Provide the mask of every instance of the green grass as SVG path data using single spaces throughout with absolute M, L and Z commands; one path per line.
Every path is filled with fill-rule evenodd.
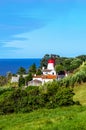
M 83 106 L 77 106 L 63 107 L 55 109 L 44 109 L 38 110 L 30 113 L 20 114 L 22 113 L 17 114 L 5 115 L 0 116 L 0 130 L 86 130 L 86 84 L 81 84 L 83 85 L 77 86 L 74 89 L 75 94 L 74 99 L 75 101 L 79 100 L 82 105 Z M 0 97 L 2 100 L 3 98 L 4 97 Z
M 86 108 L 85 106 L 81 107 L 83 106 L 72 106 L 70 107 L 65 107 L 49 110 L 48 109 L 44 109 L 40 110 L 25 114 L 15 114 L 0 116 L 0 130 L 86 130 Z
M 86 83 L 85 83 L 83 84 L 82 84 L 78 86 L 77 85 L 74 89 L 75 94 L 74 99 L 75 101 L 79 101 L 81 104 L 82 105 L 86 105 Z

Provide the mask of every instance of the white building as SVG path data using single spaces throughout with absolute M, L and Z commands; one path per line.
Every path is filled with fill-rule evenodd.
M 17 76 L 12 76 L 11 81 L 11 83 L 18 83 L 19 79 L 19 77 Z
M 42 85 L 47 82 L 51 81 L 52 83 L 52 81 L 57 79 L 57 76 L 55 75 L 51 75 L 47 74 L 49 75 L 40 75 L 34 76 L 32 81 L 28 82 L 28 86 L 30 86 L 32 82 L 32 87 L 36 80 L 37 82 L 38 83 Z M 36 85 L 35 83 L 35 86 L 38 86 L 38 84 Z
M 43 75 L 49 75 L 47 74 L 52 75 L 56 75 L 56 72 L 54 67 L 55 65 L 55 60 L 53 59 L 49 59 L 48 62 L 47 69 L 43 69 Z
M 34 75 L 33 78 L 33 80 L 32 79 L 33 83 L 32 81 L 32 84 L 36 82 L 34 82 L 34 81 L 41 82 L 42 85 L 47 82 L 51 81 L 52 83 L 52 81 L 57 79 L 57 77 L 56 72 L 54 67 L 55 65 L 55 60 L 53 59 L 49 59 L 48 62 L 47 69 L 43 69 L 43 71 L 42 69 L 43 75 L 36 75 L 38 76 Z M 29 85 L 30 84 L 31 86 L 30 82 L 31 83 L 30 81 L 28 84 Z M 37 84 L 35 84 L 35 85 L 36 85 Z
M 52 83 L 52 81 L 57 79 L 57 77 L 56 72 L 54 67 L 55 65 L 55 60 L 51 58 L 51 59 L 48 60 L 48 62 L 47 69 L 43 69 L 43 71 L 42 69 L 43 75 L 36 75 L 38 76 L 34 75 L 33 78 L 33 80 L 28 82 L 28 86 L 37 86 L 42 85 L 47 82 L 51 81 Z M 19 80 L 19 77 L 21 76 L 17 75 L 17 77 L 12 77 L 11 82 L 11 83 L 16 82 L 20 81 Z M 23 77 L 26 77 L 28 75 L 23 75 Z
M 28 86 L 38 86 L 42 84 L 42 81 L 35 79 L 37 80 L 33 80 L 28 82 Z
M 18 83 L 20 75 L 15 75 L 17 76 L 12 76 L 11 81 L 11 83 L 16 83 L 14 82 Z M 27 75 L 23 75 L 24 79 Z

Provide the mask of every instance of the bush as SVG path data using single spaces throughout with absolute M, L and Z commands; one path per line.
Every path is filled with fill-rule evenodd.
M 19 77 L 18 87 L 19 86 L 20 87 L 25 86 L 25 80 L 22 75 Z
M 74 96 L 73 89 L 69 88 L 70 87 L 66 88 L 64 85 L 63 87 L 59 85 L 59 83 L 55 81 L 49 84 L 47 84 L 48 86 L 47 87 L 47 91 L 45 95 L 47 100 L 46 99 L 45 107 L 50 108 L 54 108 L 58 106 L 62 106 L 73 105 L 74 104 L 73 97 Z
M 4 114 L 9 113 L 22 111 L 20 110 L 25 107 L 28 101 L 27 98 L 27 93 L 24 91 L 20 89 L 16 89 L 14 90 L 5 97 L 4 98 L 4 99 L 1 103 L 0 101 L 0 106 L 1 110 Z
M 74 94 L 72 89 L 60 86 L 60 82 L 55 81 L 53 82 L 52 82 L 45 84 L 44 85 L 40 90 L 39 87 L 35 86 L 31 86 L 25 89 L 20 88 L 16 89 L 12 89 L 12 91 L 8 92 L 8 94 L 5 92 L 6 95 L 3 100 L 0 101 L 0 113 L 4 114 L 16 112 L 16 113 L 21 112 L 29 112 L 37 109 L 44 108 L 55 108 L 59 106 L 65 106 L 74 104 L 73 100 L 73 96 Z M 46 88 L 46 92 L 45 90 L 44 88 Z

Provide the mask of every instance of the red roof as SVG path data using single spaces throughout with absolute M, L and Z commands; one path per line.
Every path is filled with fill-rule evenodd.
M 55 60 L 54 59 L 50 59 L 49 58 L 48 63 L 52 63 L 55 64 Z
M 42 78 L 45 79 L 56 79 L 58 77 L 55 75 L 46 75 Z
M 58 77 L 55 75 L 36 75 L 38 76 L 34 76 L 33 78 L 37 78 L 48 79 L 56 79 Z

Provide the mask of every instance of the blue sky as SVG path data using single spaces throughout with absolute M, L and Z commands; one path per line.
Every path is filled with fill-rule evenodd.
M 86 4 L 85 0 L 4 0 L 0 2 L 0 58 L 38 58 L 43 57 L 45 53 L 52 54 L 57 54 L 61 56 L 74 57 L 82 54 L 86 54 Z

